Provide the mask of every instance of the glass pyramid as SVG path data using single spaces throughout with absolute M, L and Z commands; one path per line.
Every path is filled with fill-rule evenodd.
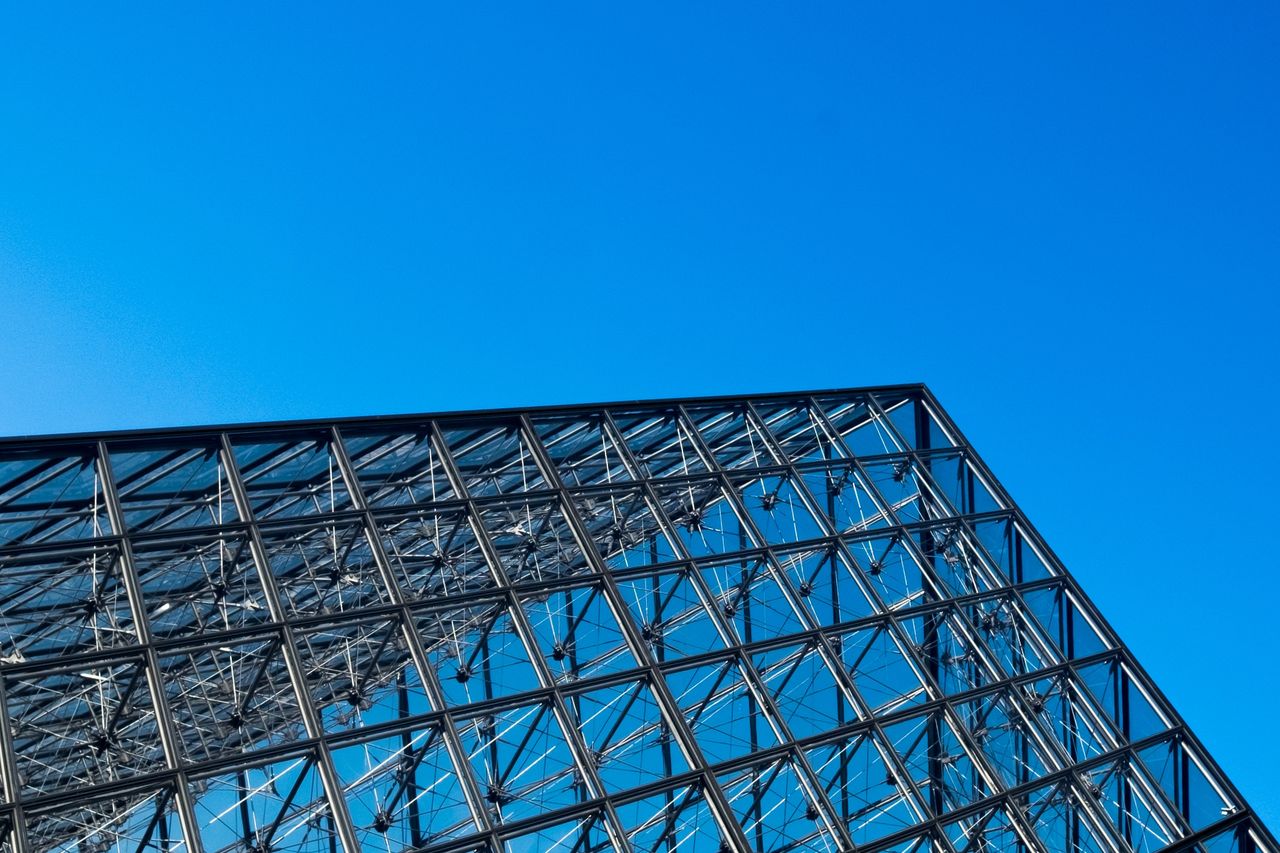
M 714 851 L 1277 851 L 1275 842 L 922 385 L 871 389 L 2 440 L 0 445 L 0 846 L 8 853 L 140 851 L 238 853 Z

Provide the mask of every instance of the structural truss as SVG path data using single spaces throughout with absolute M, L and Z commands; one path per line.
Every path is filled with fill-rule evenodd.
M 922 385 L 857 390 L 4 440 L 0 448 L 0 843 L 6 853 L 142 851 L 209 853 L 727 851 L 1277 851 L 1275 842 Z

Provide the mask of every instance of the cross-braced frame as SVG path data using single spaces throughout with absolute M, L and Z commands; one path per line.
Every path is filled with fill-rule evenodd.
M 0 448 L 0 846 L 6 851 L 213 853 L 714 851 L 1277 851 L 1276 843 L 923 385 L 882 388 L 2 440 Z

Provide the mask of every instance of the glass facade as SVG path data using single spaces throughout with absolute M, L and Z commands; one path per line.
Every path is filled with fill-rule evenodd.
M 0 459 L 0 847 L 13 853 L 140 851 L 227 853 L 618 851 L 1032 851 L 1277 850 L 1270 836 L 922 385 L 861 390 L 4 440 Z

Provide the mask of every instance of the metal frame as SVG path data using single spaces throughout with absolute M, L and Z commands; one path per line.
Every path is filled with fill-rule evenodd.
M 339 850 L 507 851 L 898 850 L 1280 850 L 1272 837 L 922 384 L 873 388 L 0 439 L 0 847 L 19 853 L 70 850 L 335 853 Z

